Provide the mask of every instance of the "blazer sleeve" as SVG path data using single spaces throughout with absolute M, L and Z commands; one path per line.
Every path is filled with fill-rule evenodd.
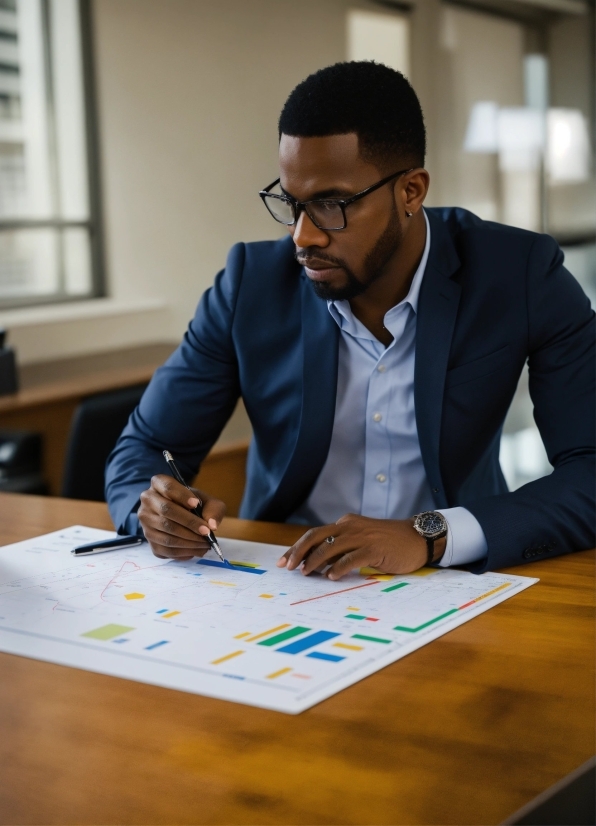
M 509 566 L 594 547 L 596 518 L 595 509 L 595 386 L 594 313 L 586 296 L 576 280 L 563 266 L 563 254 L 555 241 L 547 236 L 538 236 L 530 253 L 526 274 L 529 387 L 534 409 L 534 416 L 554 472 L 511 493 L 480 499 L 465 506 L 479 521 L 487 541 L 488 553 L 486 559 L 470 568 L 476 572 Z
M 237 361 L 232 336 L 234 313 L 245 261 L 245 246 L 237 243 L 230 251 L 225 269 L 217 275 L 214 286 L 205 292 L 180 346 L 154 375 L 138 406 L 131 416 L 107 462 L 106 471 L 106 498 L 111 516 L 117 529 L 122 532 L 138 526 L 136 517 L 128 519 L 138 509 L 140 493 L 149 487 L 152 475 L 168 472 L 161 452 L 166 448 L 172 452 L 183 475 L 188 479 L 193 478 L 233 412 L 240 394 Z

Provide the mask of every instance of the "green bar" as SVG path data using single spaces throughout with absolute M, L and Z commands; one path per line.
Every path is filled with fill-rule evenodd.
M 447 612 L 415 628 L 412 628 L 400 626 L 397 626 L 393 629 L 395 630 L 413 633 L 421 630 L 452 614 L 457 612 L 458 609 L 452 609 Z
M 367 617 L 363 615 L 349 614 L 345 617 L 348 618 L 359 620 L 365 620 L 366 618 Z
M 108 624 L 80 635 L 81 636 L 100 640 L 107 641 L 126 633 L 135 629 L 132 627 L 115 624 Z
M 403 582 L 391 586 L 382 590 L 382 592 L 388 592 L 396 590 L 406 586 L 409 583 Z
M 303 633 L 311 630 L 310 628 L 298 626 L 299 627 L 292 628 L 284 632 L 257 643 L 258 645 L 269 646 L 275 645 Z
M 357 639 L 384 644 L 388 644 L 393 641 L 385 639 L 366 635 L 357 634 L 352 635 L 352 639 Z

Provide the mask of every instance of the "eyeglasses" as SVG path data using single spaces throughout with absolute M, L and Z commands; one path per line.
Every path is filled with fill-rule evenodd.
M 394 173 L 368 188 L 346 199 L 315 199 L 301 202 L 296 200 L 288 194 L 272 194 L 271 190 L 281 182 L 279 178 L 259 193 L 267 209 L 275 220 L 287 226 L 292 226 L 297 223 L 300 214 L 303 209 L 317 228 L 330 231 L 346 229 L 347 221 L 345 210 L 347 206 L 362 198 L 395 179 L 413 170 L 412 168 Z

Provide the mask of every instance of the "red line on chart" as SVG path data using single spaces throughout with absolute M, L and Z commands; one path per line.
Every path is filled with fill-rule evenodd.
M 295 605 L 300 604 L 311 601 L 320 599 L 326 597 L 332 596 L 365 587 L 381 584 L 379 581 L 375 581 L 373 582 L 368 582 L 362 585 L 358 586 L 354 586 L 341 590 L 324 594 L 295 602 L 289 605 Z

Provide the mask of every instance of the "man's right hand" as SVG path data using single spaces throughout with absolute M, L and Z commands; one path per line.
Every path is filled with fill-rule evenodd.
M 152 478 L 150 488 L 142 492 L 140 497 L 141 503 L 137 514 L 145 535 L 155 555 L 160 558 L 187 560 L 195 556 L 202 556 L 208 551 L 210 546 L 204 537 L 212 530 L 216 531 L 225 513 L 225 504 L 220 500 L 210 497 L 202 491 L 196 491 L 203 503 L 203 519 L 191 513 L 191 509 L 198 506 L 199 501 L 188 489 L 168 475 L 157 475 Z

